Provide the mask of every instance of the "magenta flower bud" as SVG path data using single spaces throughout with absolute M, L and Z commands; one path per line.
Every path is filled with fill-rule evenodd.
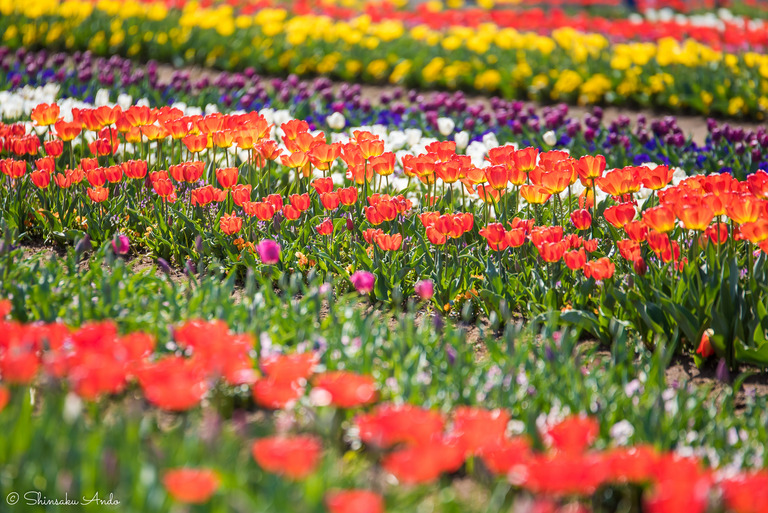
M 256 248 L 260 258 L 264 264 L 271 265 L 277 264 L 280 260 L 280 255 L 281 249 L 279 244 L 273 240 L 269 239 L 265 239 L 258 244 Z
M 423 280 L 416 283 L 415 287 L 415 291 L 422 300 L 426 301 L 432 298 L 434 293 L 434 288 L 432 280 Z
M 356 289 L 359 293 L 364 294 L 370 293 L 373 289 L 375 280 L 375 276 L 371 273 L 366 271 L 357 271 L 350 276 L 350 280 Z
M 116 237 L 112 242 L 112 247 L 115 254 L 120 255 L 125 255 L 129 252 L 130 248 L 130 243 L 129 239 L 127 235 L 121 234 Z

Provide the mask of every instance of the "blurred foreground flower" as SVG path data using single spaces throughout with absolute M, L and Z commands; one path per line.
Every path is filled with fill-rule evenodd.
M 379 494 L 366 490 L 342 490 L 328 493 L 325 501 L 330 513 L 358 513 L 362 512 L 371 513 L 384 513 L 384 503 L 383 499 Z
M 186 503 L 199 504 L 206 502 L 213 494 L 217 489 L 219 485 L 219 479 L 214 471 L 207 469 L 180 468 L 167 471 L 163 478 L 163 484 L 173 498 L 177 501 Z

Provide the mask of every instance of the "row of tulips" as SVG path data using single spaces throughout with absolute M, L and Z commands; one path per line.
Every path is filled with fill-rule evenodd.
M 682 180 L 665 166 L 631 166 L 607 171 L 604 156 L 573 158 L 566 152 L 499 146 L 487 151 L 485 167 L 477 167 L 467 155 L 457 154 L 455 142 L 430 142 L 423 154 L 401 156 L 385 151 L 384 141 L 370 132 L 358 131 L 346 142 L 328 143 L 324 133 L 311 133 L 305 121 L 293 120 L 279 126 L 280 144 L 269 136 L 275 128 L 257 113 L 187 117 L 173 109 L 103 107 L 75 112 L 75 121 L 59 119 L 59 105 L 40 104 L 31 117 L 47 141 L 17 125 L 3 127 L 4 147 L 25 157 L 0 159 L 0 170 L 6 177 L 1 204 L 8 220 L 18 231 L 73 242 L 86 232 L 94 240 L 108 240 L 121 231 L 140 239 L 156 255 L 181 265 L 200 256 L 224 258 L 230 265 L 252 267 L 261 263 L 305 270 L 316 265 L 326 272 L 345 275 L 369 269 L 378 274 L 370 289 L 375 299 L 398 302 L 412 293 L 415 282 L 429 278 L 436 285 L 431 300 L 445 312 L 475 305 L 506 318 L 511 308 L 535 315 L 563 307 L 584 313 L 614 303 L 592 297 L 594 282 L 605 282 L 599 291 L 636 305 L 660 295 L 658 290 L 685 285 L 685 298 L 668 291 L 677 308 L 665 314 L 626 308 L 578 318 L 580 327 L 609 340 L 606 317 L 628 318 L 651 345 L 660 337 L 694 350 L 710 328 L 713 349 L 733 367 L 740 360 L 763 365 L 764 320 L 748 318 L 764 306 L 765 253 L 768 236 L 768 174 L 760 170 L 741 182 L 728 174 L 698 175 Z M 757 324 L 742 325 L 729 315 L 736 297 L 722 298 L 719 282 L 730 280 L 747 303 L 739 319 Z M 264 258 L 264 241 L 283 250 L 285 258 Z M 651 289 L 637 288 L 637 278 Z M 86 146 L 96 157 L 84 157 Z M 459 277 L 450 270 L 461 267 Z
M 97 4 L 50 1 L 33 7 L 19 1 L 4 6 L 2 19 L 3 43 L 13 47 L 41 45 L 51 49 L 89 50 L 101 55 L 119 54 L 134 58 L 156 58 L 169 62 L 197 63 L 232 70 L 251 68 L 271 74 L 317 74 L 359 82 L 387 82 L 400 85 L 470 90 L 536 100 L 639 105 L 761 119 L 768 107 L 768 83 L 765 79 L 766 56 L 754 52 L 732 53 L 719 51 L 690 39 L 680 42 L 668 37 L 654 43 L 634 42 L 613 44 L 602 35 L 562 27 L 545 36 L 490 24 L 434 30 L 424 25 L 409 27 L 398 19 L 373 22 L 367 16 L 338 21 L 328 16 L 307 14 L 292 17 L 283 9 L 261 9 L 250 15 L 240 14 L 227 7 L 205 9 L 189 3 L 179 10 L 169 10 L 159 2 L 147 9 L 141 4 L 129 2 Z M 516 62 L 515 66 L 498 66 L 502 62 Z
M 328 407 L 337 410 L 331 431 L 299 434 L 274 414 L 274 429 L 268 419 L 260 421 L 276 432 L 249 442 L 251 455 L 263 472 L 275 474 L 288 481 L 306 481 L 317 471 L 324 453 L 340 440 L 348 462 L 350 452 L 361 452 L 364 443 L 375 466 L 395 477 L 398 485 L 430 484 L 444 474 L 456 474 L 462 467 L 475 480 L 506 478 L 515 487 L 542 497 L 541 507 L 593 496 L 601 489 L 612 486 L 620 494 L 629 487 L 641 493 L 643 507 L 652 512 L 709 511 L 712 506 L 740 513 L 764 512 L 768 477 L 763 471 L 727 475 L 708 468 L 696 458 L 661 452 L 649 446 L 590 449 L 600 430 L 599 422 L 587 416 L 573 416 L 543 425 L 536 439 L 509 435 L 511 416 L 503 410 L 488 410 L 477 407 L 457 407 L 448 413 L 406 404 L 381 403 L 371 408 L 386 391 L 378 389 L 373 377 L 346 371 L 316 372 L 321 358 L 314 352 L 270 354 L 247 335 L 232 333 L 225 322 L 192 320 L 173 328 L 173 341 L 159 346 L 152 336 L 138 331 L 121 335 L 113 322 L 88 323 L 74 330 L 60 323 L 34 325 L 0 320 L 0 416 L 13 416 L 15 423 L 37 422 L 30 406 L 29 388 L 40 388 L 45 409 L 56 408 L 59 387 L 71 390 L 64 413 L 70 423 L 83 414 L 79 400 L 104 408 L 110 398 L 131 397 L 135 387 L 151 406 L 176 413 L 194 409 L 231 389 L 250 396 L 254 407 L 265 412 L 282 410 L 292 414 L 306 398 L 317 416 Z M 169 495 L 180 503 L 206 503 L 222 485 L 217 470 L 202 467 L 165 468 L 162 481 Z M 384 497 L 372 491 L 350 490 L 328 492 L 325 501 L 329 512 L 384 511 Z M 4 445 L 0 449 L 8 456 L 23 448 Z M 10 302 L 1 301 L 0 314 L 10 311 Z M 570 505 L 580 511 L 590 511 L 577 501 Z M 20 435 L 14 429 L 10 441 L 15 443 Z M 237 490 L 223 489 L 221 494 L 235 494 Z M 267 355 L 254 362 L 253 353 Z
M 249 70 L 241 74 L 221 74 L 194 80 L 185 72 L 173 72 L 168 81 L 160 81 L 157 63 L 139 66 L 120 58 L 100 59 L 88 53 L 74 55 L 70 64 L 64 54 L 49 55 L 45 52 L 12 52 L 0 47 L 0 79 L 5 78 L 13 92 L 3 96 L 0 111 L 6 120 L 25 119 L 36 104 L 61 101 L 63 115 L 69 116 L 72 108 L 85 108 L 110 104 L 110 99 L 127 109 L 135 98 L 147 99 L 152 106 L 179 105 L 188 115 L 235 109 L 262 111 L 271 123 L 280 124 L 291 118 L 305 119 L 312 128 L 340 131 L 387 129 L 385 141 L 391 150 L 419 153 L 415 148 L 427 145 L 427 139 L 453 136 L 458 148 L 469 153 L 486 151 L 496 139 L 520 141 L 522 145 L 549 146 L 555 144 L 578 157 L 599 152 L 605 153 L 610 168 L 654 162 L 686 169 L 695 167 L 705 172 L 729 171 L 741 179 L 758 169 L 768 169 L 768 158 L 763 149 L 768 143 L 765 127 L 749 130 L 709 121 L 707 140 L 690 140 L 692 135 L 682 131 L 671 117 L 650 121 L 641 116 L 633 126 L 625 116 L 609 123 L 603 120 L 602 110 L 597 108 L 582 120 L 570 114 L 565 103 L 538 111 L 521 103 L 492 98 L 489 105 L 471 103 L 462 93 L 422 95 L 416 91 L 397 90 L 380 94 L 372 103 L 359 86 L 346 84 L 336 87 L 325 78 L 303 83 L 295 76 L 267 81 Z M 74 99 L 89 101 L 90 105 L 81 105 Z M 27 84 L 45 85 L 31 90 Z M 75 98 L 60 100 L 59 94 Z

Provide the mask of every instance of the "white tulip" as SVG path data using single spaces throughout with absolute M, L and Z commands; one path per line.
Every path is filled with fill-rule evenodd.
M 329 127 L 334 130 L 339 130 L 343 129 L 346 125 L 346 121 L 344 116 L 339 112 L 334 112 L 325 119 Z
M 455 128 L 455 123 L 452 119 L 444 117 L 440 117 L 442 118 L 438 118 L 437 123 L 439 133 L 443 136 L 446 137 L 452 134 Z
M 461 131 L 456 133 L 454 137 L 454 141 L 456 142 L 457 149 L 464 150 L 468 146 L 469 142 L 469 133 L 466 131 Z
M 543 135 L 543 140 L 546 144 L 550 146 L 554 146 L 557 142 L 557 138 L 554 131 L 551 130 L 546 132 Z
M 484 146 L 488 149 L 499 147 L 499 143 L 496 136 L 492 131 L 483 135 L 482 142 Z
M 124 110 L 128 109 L 133 103 L 132 96 L 124 93 L 120 93 L 117 98 L 117 104 Z
M 94 102 L 95 106 L 107 106 L 110 102 L 110 94 L 108 90 L 104 89 L 99 89 L 95 95 Z

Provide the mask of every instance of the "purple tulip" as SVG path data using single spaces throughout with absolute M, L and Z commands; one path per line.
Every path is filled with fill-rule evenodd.
M 423 280 L 416 283 L 415 287 L 415 291 L 422 300 L 426 301 L 432 298 L 434 293 L 434 286 L 432 280 Z
M 366 271 L 357 271 L 350 276 L 350 280 L 357 291 L 362 294 L 366 294 L 370 293 L 373 289 L 375 280 L 375 276 L 371 273 Z
M 279 244 L 273 240 L 269 239 L 265 239 L 258 244 L 256 248 L 262 262 L 268 265 L 272 265 L 277 264 L 280 260 L 280 255 L 281 249 Z
M 112 247 L 115 254 L 120 255 L 126 255 L 130 250 L 130 241 L 127 235 L 121 234 L 116 237 L 112 242 Z

